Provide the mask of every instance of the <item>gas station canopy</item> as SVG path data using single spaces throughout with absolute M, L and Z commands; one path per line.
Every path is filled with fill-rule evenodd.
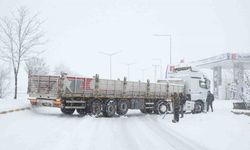
M 199 68 L 211 69 L 215 67 L 220 66 L 225 69 L 232 69 L 235 63 L 240 63 L 242 64 L 244 69 L 246 70 L 250 70 L 250 53 L 244 53 L 240 54 L 236 53 L 226 53 L 224 54 L 223 54 L 208 58 L 200 60 L 193 62 L 191 62 L 193 65 Z

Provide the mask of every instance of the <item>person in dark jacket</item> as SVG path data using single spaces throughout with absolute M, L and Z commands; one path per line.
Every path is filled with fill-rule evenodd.
M 184 108 L 187 98 L 183 93 L 179 93 L 180 103 L 180 109 L 181 117 L 179 118 L 183 118 L 184 116 Z
M 208 92 L 206 101 L 207 105 L 207 113 L 209 111 L 209 107 L 210 107 L 212 112 L 213 112 L 213 106 L 214 96 L 209 90 Z
M 173 111 L 174 115 L 174 119 L 171 121 L 174 123 L 179 122 L 179 112 L 180 106 L 179 108 L 180 104 L 180 100 L 178 94 L 177 95 L 176 91 L 172 97 Z

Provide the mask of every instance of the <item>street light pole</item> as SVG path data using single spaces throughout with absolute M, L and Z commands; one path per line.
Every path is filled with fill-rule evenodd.
M 170 34 L 154 34 L 154 36 L 163 37 L 169 37 L 170 47 L 170 57 L 169 55 L 170 59 L 170 66 L 172 63 L 172 35 Z
M 159 65 L 153 65 L 155 64 L 151 65 L 154 67 L 154 80 L 156 84 L 156 82 L 157 78 L 156 80 L 157 76 L 157 67 L 159 67 Z
M 149 69 L 150 68 L 143 68 L 142 70 L 141 68 L 142 74 L 142 81 L 144 81 L 144 75 L 145 71 Z
M 110 79 L 112 79 L 112 56 L 114 55 L 109 55 L 110 59 Z
M 162 59 L 158 58 L 156 58 L 152 60 L 156 60 L 159 61 L 160 65 L 160 79 L 163 79 L 162 76 L 163 75 L 162 70 Z
M 121 53 L 121 51 L 117 51 L 119 52 L 109 53 L 103 52 L 99 52 L 99 53 L 104 55 L 109 56 L 110 65 L 110 69 L 109 67 L 110 71 L 110 79 L 112 79 L 112 56 L 113 56 L 117 54 Z
M 130 77 L 130 66 L 136 64 L 134 63 L 124 63 L 124 65 L 127 65 L 127 78 L 129 81 Z

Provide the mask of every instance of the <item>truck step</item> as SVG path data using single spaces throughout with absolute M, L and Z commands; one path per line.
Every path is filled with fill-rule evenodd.
M 145 107 L 145 109 L 151 109 L 155 107 L 153 107 Z
M 145 105 L 154 105 L 154 102 L 146 102 Z
M 85 103 L 87 102 L 85 101 L 73 101 L 75 100 L 71 101 L 72 100 L 68 101 L 70 100 L 66 101 L 66 103 L 82 103 L 80 104 Z
M 149 102 L 144 104 L 147 106 L 152 106 L 156 104 L 153 102 Z
M 66 109 L 85 109 L 87 107 L 83 106 L 65 106 Z

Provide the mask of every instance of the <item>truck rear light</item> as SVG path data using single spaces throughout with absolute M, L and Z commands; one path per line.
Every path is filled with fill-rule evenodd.
M 62 102 L 61 104 L 61 100 L 59 99 L 57 99 L 53 101 L 53 106 L 55 107 L 59 107 L 60 109 Z
M 37 105 L 37 100 L 35 99 L 31 99 L 30 102 L 32 105 Z

